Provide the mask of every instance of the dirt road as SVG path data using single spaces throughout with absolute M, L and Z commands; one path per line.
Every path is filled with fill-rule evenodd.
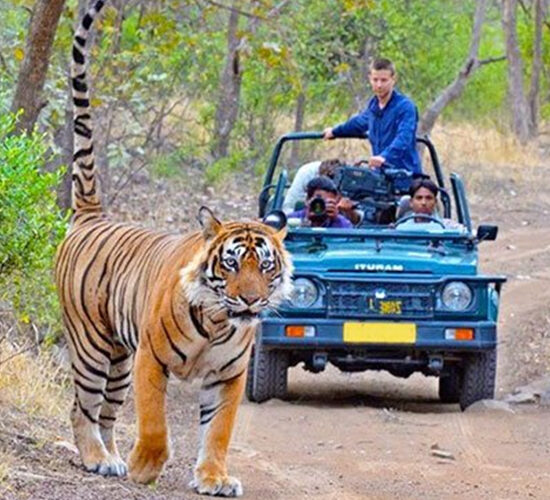
M 322 499 L 459 498 L 550 498 L 550 409 L 514 406 L 508 410 L 461 413 L 457 406 L 438 404 L 436 379 L 417 375 L 403 381 L 382 373 L 343 374 L 334 369 L 320 375 L 311 375 L 296 367 L 291 373 L 291 399 L 287 402 L 275 401 L 261 405 L 243 404 L 234 443 L 234 466 L 247 478 L 249 498 L 281 499 L 314 497 Z M 515 357 L 520 343 L 532 343 L 534 349 L 538 348 L 537 339 L 524 327 L 550 315 L 550 230 L 529 227 L 509 231 L 495 243 L 482 246 L 482 269 L 487 272 L 506 273 L 510 278 L 503 295 L 500 351 L 499 394 L 509 392 L 518 381 L 524 359 Z M 547 328 L 544 354 L 550 355 L 550 332 Z
M 290 371 L 290 398 L 286 402 L 275 400 L 260 405 L 243 402 L 230 453 L 230 470 L 244 482 L 245 498 L 267 500 L 312 498 L 337 500 L 412 498 L 432 499 L 447 498 L 473 499 L 550 498 L 550 407 L 514 406 L 508 409 L 461 413 L 457 405 L 438 404 L 436 379 L 416 375 L 404 381 L 383 373 L 343 374 L 331 368 L 319 375 L 308 374 L 298 367 Z M 21 460 L 14 464 L 3 498 L 117 499 L 140 498 L 163 499 L 200 499 L 188 489 L 197 441 L 198 413 L 195 388 L 172 384 L 170 388 L 169 411 L 174 455 L 159 482 L 151 487 L 137 486 L 126 480 L 100 478 L 81 472 L 77 455 L 65 446 L 51 442 L 30 446 L 23 437 L 12 436 L 13 446 L 21 447 Z M 527 226 L 505 231 L 497 242 L 482 245 L 482 270 L 505 273 L 510 281 L 504 287 L 499 355 L 498 397 L 530 378 L 548 372 L 550 361 L 549 303 L 550 299 L 550 231 L 546 225 L 537 227 Z M 128 453 L 135 431 L 133 406 L 130 401 L 124 408 L 120 433 L 123 452 Z M 57 439 L 71 441 L 68 419 Z

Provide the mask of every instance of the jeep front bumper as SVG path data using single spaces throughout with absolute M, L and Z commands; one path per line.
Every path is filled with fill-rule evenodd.
M 339 319 L 299 318 L 270 318 L 263 318 L 258 334 L 262 344 L 266 348 L 312 349 L 349 348 L 357 347 L 378 349 L 382 348 L 387 349 L 408 347 L 419 350 L 469 351 L 490 350 L 495 348 L 497 343 L 497 327 L 495 322 L 489 321 L 460 322 L 440 321 L 383 322 L 376 321 L 350 322 Z M 401 330 L 404 325 L 412 328 L 414 336 L 404 341 L 397 336 L 395 341 L 391 341 L 391 336 L 381 341 L 376 341 L 376 335 L 363 342 L 357 336 L 351 341 L 345 339 L 344 331 L 345 324 L 364 325 L 371 331 L 377 332 L 377 325 L 383 325 L 384 330 L 391 329 L 391 325 L 395 325 Z M 449 331 L 454 329 L 466 330 L 471 329 L 473 338 L 469 340 L 458 340 L 449 338 Z M 298 337 L 287 335 L 288 327 L 293 326 L 307 326 L 307 335 Z

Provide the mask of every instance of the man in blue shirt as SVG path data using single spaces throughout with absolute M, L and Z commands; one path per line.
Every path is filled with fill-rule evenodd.
M 422 170 L 420 159 L 417 151 L 415 138 L 418 120 L 418 113 L 415 105 L 412 100 L 395 89 L 396 75 L 393 63 L 387 59 L 375 59 L 369 68 L 369 79 L 374 95 L 368 102 L 367 106 L 363 111 L 349 119 L 348 121 L 333 128 L 324 129 L 324 139 L 329 140 L 338 137 L 363 134 L 368 131 L 370 141 L 372 149 L 372 155 L 369 161 L 369 166 L 375 168 L 380 167 L 386 163 L 398 168 L 404 168 L 415 174 L 420 174 Z

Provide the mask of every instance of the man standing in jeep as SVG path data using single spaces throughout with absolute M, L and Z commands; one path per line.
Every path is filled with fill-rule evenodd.
M 371 63 L 369 71 L 369 80 L 374 96 L 369 100 L 365 109 L 341 125 L 324 129 L 324 139 L 328 140 L 338 137 L 368 133 L 372 149 L 372 155 L 369 161 L 369 166 L 376 169 L 387 163 L 395 167 L 408 170 L 414 174 L 420 174 L 422 170 L 420 159 L 415 146 L 415 140 L 418 121 L 418 113 L 415 105 L 412 100 L 395 89 L 396 75 L 394 64 L 389 59 L 376 59 Z

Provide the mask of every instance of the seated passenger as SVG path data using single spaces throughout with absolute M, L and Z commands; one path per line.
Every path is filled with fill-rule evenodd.
M 404 201 L 409 203 L 410 207 L 410 211 L 405 211 L 403 206 L 399 206 L 398 213 L 397 229 L 408 230 L 414 229 L 425 230 L 457 229 L 464 231 L 464 226 L 450 219 L 441 218 L 437 211 L 437 198 L 439 190 L 436 184 L 428 178 L 420 178 L 413 181 L 410 190 L 410 199 Z M 412 217 L 403 223 L 399 223 L 399 220 L 416 214 L 423 215 L 432 217 L 436 221 L 421 217 Z M 422 226 L 415 226 L 418 224 L 422 224 Z M 402 202 L 402 205 L 407 204 Z
M 307 185 L 307 192 L 306 207 L 300 210 L 289 213 L 287 216 L 290 224 L 292 219 L 296 219 L 300 220 L 300 225 L 304 226 L 334 228 L 349 228 L 353 227 L 352 223 L 338 212 L 338 204 L 340 200 L 340 195 L 333 181 L 328 176 L 318 176 L 309 181 Z
M 307 185 L 314 178 L 320 176 L 327 176 L 332 179 L 337 168 L 343 165 L 338 159 L 329 159 L 322 161 L 316 161 L 304 164 L 298 169 L 289 189 L 286 194 L 283 204 L 283 211 L 287 214 L 296 210 L 296 204 L 300 202 L 305 202 Z
M 299 168 L 284 199 L 282 208 L 286 215 L 296 210 L 297 204 L 304 203 L 306 199 L 307 184 L 314 178 L 320 176 L 326 176 L 333 180 L 338 168 L 345 165 L 338 159 L 327 159 L 329 160 L 311 162 L 303 165 Z M 355 209 L 355 203 L 348 198 L 344 197 L 340 197 L 338 204 L 338 210 L 341 213 L 354 224 L 359 224 L 362 218 L 362 213 Z

